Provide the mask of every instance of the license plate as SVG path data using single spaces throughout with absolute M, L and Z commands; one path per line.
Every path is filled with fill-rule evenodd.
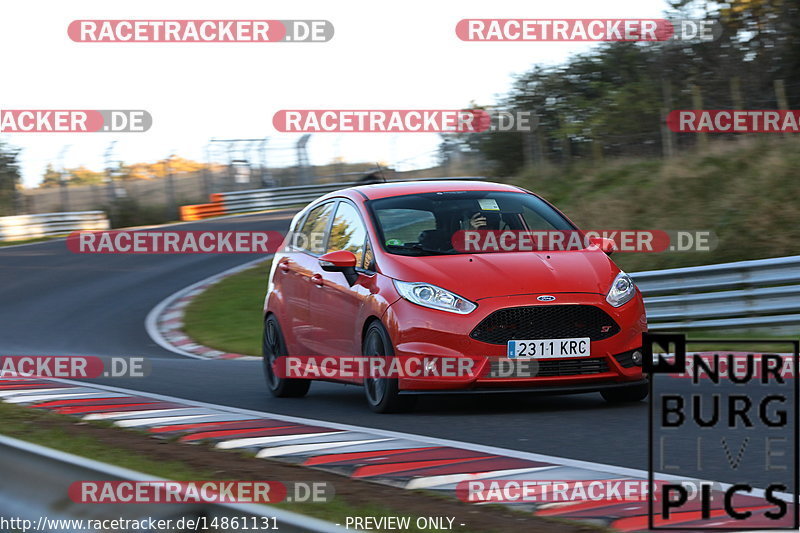
M 507 357 L 512 359 L 521 358 L 531 358 L 535 359 L 552 358 L 581 357 L 586 357 L 590 355 L 590 338 L 567 338 L 565 339 L 527 340 L 516 340 L 508 341 L 507 348 Z

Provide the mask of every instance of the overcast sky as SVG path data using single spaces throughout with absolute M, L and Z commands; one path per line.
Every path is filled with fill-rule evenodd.
M 474 102 L 487 105 L 509 89 L 513 75 L 528 70 L 533 64 L 556 64 L 591 47 L 593 43 L 484 43 L 459 41 L 454 27 L 461 18 L 660 18 L 667 6 L 663 0 L 641 0 L 481 1 L 406 0 L 398 2 L 307 0 L 303 2 L 235 0 L 173 0 L 57 1 L 4 2 L 0 4 L 0 47 L 3 51 L 1 109 L 147 109 L 154 118 L 149 132 L 121 134 L 3 134 L 0 138 L 20 148 L 24 183 L 30 187 L 39 181 L 47 162 L 55 162 L 63 147 L 70 144 L 63 163 L 68 167 L 82 164 L 99 171 L 103 165 L 103 153 L 111 140 L 118 140 L 113 158 L 127 163 L 162 159 L 172 153 L 192 159 L 204 159 L 203 149 L 210 138 L 270 137 L 273 146 L 290 146 L 297 135 L 280 134 L 272 128 L 272 114 L 280 109 L 456 109 Z M 66 34 L 69 23 L 77 19 L 326 19 L 334 23 L 335 37 L 327 43 L 150 43 L 132 44 L 71 42 Z M 308 147 L 312 163 L 323 164 L 340 155 L 348 161 L 376 161 L 414 165 L 428 163 L 440 140 L 437 134 L 350 134 L 314 134 Z M 289 151 L 270 152 L 276 163 L 288 164 L 293 156 Z

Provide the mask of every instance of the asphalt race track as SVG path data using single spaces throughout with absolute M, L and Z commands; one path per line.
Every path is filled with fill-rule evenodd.
M 82 255 L 69 252 L 63 240 L 0 249 L 0 355 L 56 355 L 147 356 L 152 364 L 152 374 L 146 378 L 97 380 L 104 384 L 236 407 L 424 435 L 645 470 L 647 466 L 647 403 L 612 407 L 597 394 L 566 396 L 458 396 L 421 398 L 414 413 L 397 415 L 377 415 L 368 410 L 358 387 L 316 382 L 305 399 L 274 399 L 265 390 L 259 361 L 192 360 L 159 347 L 147 334 L 144 324 L 148 312 L 170 294 L 216 273 L 254 259 L 253 255 L 198 255 Z M 182 224 L 169 229 L 252 230 L 286 231 L 291 213 L 286 211 Z M 703 472 L 703 478 L 739 483 L 743 478 L 757 485 L 768 478 L 758 461 L 743 461 L 733 478 L 729 469 L 710 466 Z M 679 453 L 693 453 L 692 434 L 688 431 L 675 440 Z M 688 380 L 672 379 L 676 388 L 689 387 Z
M 4 354 L 91 355 L 139 355 L 174 358 L 180 356 L 159 347 L 147 334 L 143 326 L 147 313 L 164 298 L 179 289 L 219 272 L 254 259 L 253 254 L 166 254 L 162 255 L 112 254 L 76 254 L 69 251 L 63 239 L 18 247 L 0 248 L 0 349 Z M 251 229 L 285 231 L 293 213 L 285 211 L 266 214 L 168 226 L 172 229 L 246 230 Z

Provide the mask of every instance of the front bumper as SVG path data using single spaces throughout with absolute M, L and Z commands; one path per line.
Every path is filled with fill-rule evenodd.
M 599 390 L 606 385 L 613 386 L 639 383 L 644 379 L 640 366 L 624 366 L 625 358 L 617 356 L 642 347 L 642 334 L 647 328 L 644 306 L 640 294 L 619 308 L 610 306 L 602 295 L 582 293 L 558 293 L 558 305 L 591 305 L 601 308 L 619 325 L 620 331 L 608 338 L 591 342 L 590 357 L 603 365 L 589 373 L 570 374 L 547 372 L 530 377 L 526 376 L 492 377 L 492 369 L 501 360 L 507 360 L 505 345 L 482 342 L 470 337 L 470 333 L 485 318 L 499 309 L 537 305 L 547 305 L 536 300 L 537 294 L 481 299 L 476 310 L 466 316 L 425 308 L 402 299 L 391 305 L 383 318 L 394 344 L 396 356 L 461 358 L 466 357 L 473 360 L 470 371 L 456 376 L 432 376 L 399 379 L 400 391 L 411 392 L 455 391 L 470 392 L 486 391 L 509 392 L 513 390 L 553 392 L 558 388 L 559 392 Z M 566 358 L 557 360 L 567 362 L 586 358 Z
M 636 381 L 616 382 L 595 382 L 586 384 L 559 386 L 500 387 L 487 387 L 475 386 L 456 389 L 426 390 L 400 390 L 401 395 L 419 395 L 436 394 L 449 395 L 472 394 L 504 394 L 557 395 L 576 394 L 598 392 L 609 389 L 615 389 L 645 385 L 649 382 L 644 378 Z

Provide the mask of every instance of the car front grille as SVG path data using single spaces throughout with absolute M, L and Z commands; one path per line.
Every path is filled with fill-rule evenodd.
M 558 359 L 539 360 L 535 359 L 515 359 L 491 358 L 489 372 L 483 377 L 492 378 L 520 378 L 553 377 L 599 374 L 610 371 L 605 358 L 597 357 L 595 358 L 587 358 L 566 360 Z
M 620 331 L 619 325 L 602 309 L 589 305 L 540 305 L 508 308 L 495 311 L 478 324 L 469 335 L 472 339 L 492 344 L 505 344 L 510 340 L 520 339 L 529 340 L 589 337 L 593 341 L 609 338 Z

